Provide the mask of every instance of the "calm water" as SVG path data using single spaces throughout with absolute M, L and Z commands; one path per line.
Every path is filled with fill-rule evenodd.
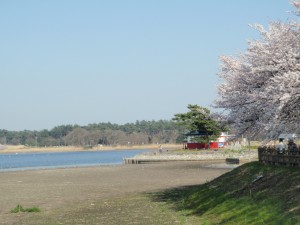
M 123 158 L 132 157 L 138 154 L 146 152 L 146 150 L 115 150 L 113 151 L 107 151 L 91 152 L 87 151 L 75 152 L 53 153 L 38 153 L 0 154 L 0 171 L 5 171 L 26 170 L 35 169 L 54 168 L 75 167 L 95 166 L 104 165 L 117 165 L 123 163 Z

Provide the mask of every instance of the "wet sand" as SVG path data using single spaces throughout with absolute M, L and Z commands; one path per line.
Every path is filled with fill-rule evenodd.
M 0 206 L 0 224 L 21 224 L 22 218 L 30 215 L 27 214 L 14 214 L 9 211 L 18 204 L 28 207 L 38 206 L 44 213 L 51 213 L 52 211 L 82 202 L 93 204 L 93 201 L 100 201 L 121 196 L 126 196 L 127 194 L 149 192 L 157 191 L 182 186 L 200 184 L 211 180 L 232 169 L 220 166 L 209 166 L 216 163 L 201 161 L 203 162 L 174 162 L 131 165 L 108 166 L 77 168 L 38 170 L 10 172 L 0 172 L 0 191 L 1 195 Z

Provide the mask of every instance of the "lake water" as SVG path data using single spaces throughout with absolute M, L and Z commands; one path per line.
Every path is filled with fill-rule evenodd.
M 87 151 L 76 152 L 42 153 L 29 153 L 7 154 L 0 154 L 0 171 L 6 171 L 27 170 L 36 169 L 55 168 L 78 167 L 94 166 L 107 165 L 115 165 L 122 164 L 124 158 L 131 157 L 148 151 L 146 150 L 115 150 L 111 151 L 99 151 L 95 152 Z

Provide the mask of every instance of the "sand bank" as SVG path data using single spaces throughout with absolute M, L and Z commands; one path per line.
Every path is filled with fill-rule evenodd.
M 0 154 L 3 153 L 23 153 L 44 152 L 62 152 L 83 151 L 97 151 L 118 150 L 124 150 L 133 149 L 131 150 L 138 149 L 149 149 L 158 150 L 160 145 L 156 144 L 151 144 L 153 145 L 117 145 L 111 146 L 101 145 L 95 146 L 91 148 L 87 148 L 78 146 L 68 146 L 46 147 L 36 147 L 20 145 L 13 146 L 11 145 L 4 146 L 4 148 L 0 150 Z M 183 145 L 179 144 L 166 144 L 162 146 L 165 149 L 181 149 Z
M 95 218 L 95 224 L 103 224 L 103 218 L 101 218 L 101 211 L 91 209 L 101 204 L 105 206 L 106 202 L 112 199 L 137 193 L 151 192 L 171 188 L 203 183 L 213 179 L 230 170 L 227 168 L 216 168 L 206 167 L 212 162 L 169 162 L 165 163 L 138 165 L 104 166 L 99 167 L 58 169 L 11 172 L 6 172 L 0 173 L 0 188 L 1 192 L 0 211 L 0 224 L 30 224 L 34 221 L 39 224 L 50 218 L 56 224 L 67 224 L 66 217 L 68 214 L 72 218 L 78 216 L 78 220 L 85 215 L 86 210 L 94 212 L 87 217 Z M 42 211 L 37 214 L 27 214 L 29 213 L 13 214 L 9 211 L 18 204 L 24 205 L 26 207 L 38 206 Z M 107 205 L 107 210 L 116 210 Z M 80 215 L 76 212 L 80 206 Z

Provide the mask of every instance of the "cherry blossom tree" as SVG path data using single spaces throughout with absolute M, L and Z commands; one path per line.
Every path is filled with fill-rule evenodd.
M 225 109 L 228 119 L 241 134 L 247 134 L 253 136 L 260 134 L 265 134 L 272 138 L 283 132 L 300 132 L 300 24 L 294 21 L 287 22 L 289 23 L 275 22 L 270 22 L 268 31 L 261 25 L 255 25 L 253 26 L 261 35 L 260 39 L 249 42 L 247 50 L 236 57 L 226 56 L 221 56 L 220 59 L 222 63 L 219 73 L 222 83 L 218 88 L 218 92 L 219 96 L 216 102 L 216 107 Z M 300 2 L 296 1 L 292 3 L 300 13 Z
M 300 2 L 298 1 L 293 1 L 292 4 L 296 7 L 297 11 L 296 13 L 300 13 Z

